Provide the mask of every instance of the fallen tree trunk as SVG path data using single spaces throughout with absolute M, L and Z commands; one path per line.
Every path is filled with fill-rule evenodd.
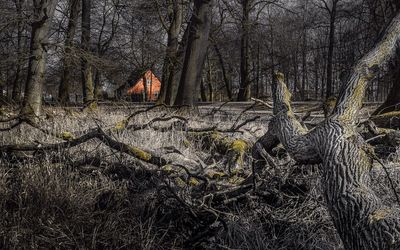
M 373 151 L 356 131 L 356 116 L 360 109 L 367 84 L 375 75 L 379 67 L 384 65 L 395 55 L 400 43 L 400 12 L 393 20 L 380 40 L 371 51 L 364 56 L 355 67 L 349 81 L 342 86 L 339 97 L 331 115 L 327 119 L 312 130 L 307 131 L 295 117 L 291 108 L 289 91 L 284 83 L 282 74 L 276 75 L 278 81 L 273 85 L 274 103 L 274 117 L 270 126 L 272 136 L 276 136 L 295 160 L 307 163 L 321 163 L 322 185 L 328 209 L 337 231 L 341 238 L 346 249 L 400 249 L 400 221 L 398 208 L 385 206 L 380 198 L 375 194 L 370 185 L 370 170 L 374 159 Z

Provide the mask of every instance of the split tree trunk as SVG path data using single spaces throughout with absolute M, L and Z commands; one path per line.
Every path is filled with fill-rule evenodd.
M 303 127 L 295 117 L 290 105 L 290 95 L 282 74 L 277 74 L 277 82 L 274 86 L 274 117 L 270 124 L 268 133 L 272 138 L 276 136 L 295 160 L 304 163 L 321 163 L 322 180 L 323 190 L 330 215 L 346 249 L 400 249 L 400 212 L 398 208 L 385 206 L 380 198 L 375 194 L 370 185 L 370 171 L 373 161 L 371 149 L 364 141 L 356 131 L 356 117 L 361 107 L 367 84 L 377 74 L 377 68 L 382 67 L 393 57 L 400 44 L 400 12 L 391 23 L 382 38 L 369 53 L 364 56 L 354 68 L 351 76 L 348 82 L 342 86 L 337 103 L 332 113 L 326 120 L 310 131 Z M 263 146 L 262 141 L 255 145 Z
M 65 51 L 63 61 L 63 73 L 60 84 L 59 89 L 58 97 L 60 102 L 64 104 L 69 101 L 69 97 L 71 81 L 71 75 L 73 68 L 71 57 L 71 49 L 73 45 L 73 40 L 75 35 L 76 27 L 78 19 L 79 11 L 79 6 L 80 0 L 70 0 L 69 15 L 69 20 L 66 34 L 65 47 Z
M 46 47 L 48 39 L 48 34 L 49 26 L 53 17 L 57 1 L 58 0 L 33 0 L 34 8 L 34 20 L 32 26 L 30 52 L 27 80 L 25 90 L 24 102 L 21 111 L 21 115 L 27 119 L 34 119 L 41 114 L 43 84 L 45 75 L 46 53 Z
M 175 102 L 175 105 L 180 106 L 186 105 L 193 106 L 197 98 L 197 92 L 200 85 L 202 71 L 204 64 L 208 43 L 211 20 L 212 0 L 194 0 L 194 11 L 191 18 L 185 56 L 177 94 Z

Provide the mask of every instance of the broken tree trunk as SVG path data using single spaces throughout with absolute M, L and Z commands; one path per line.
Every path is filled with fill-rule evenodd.
M 400 245 L 400 226 L 399 209 L 392 207 L 386 207 L 370 186 L 370 177 L 369 173 L 373 162 L 373 151 L 355 130 L 356 122 L 356 116 L 361 107 L 367 83 L 373 78 L 380 66 L 384 66 L 394 55 L 400 44 L 400 12 L 393 20 L 380 40 L 371 51 L 364 56 L 354 68 L 351 77 L 347 83 L 342 86 L 336 105 L 332 113 L 327 119 L 312 130 L 308 131 L 302 127 L 293 114 L 290 102 L 290 94 L 284 82 L 283 74 L 277 74 L 277 82 L 274 86 L 274 117 L 271 122 L 272 130 L 268 132 L 276 136 L 293 158 L 304 163 L 321 163 L 322 181 L 323 190 L 330 215 L 346 249 L 398 249 Z

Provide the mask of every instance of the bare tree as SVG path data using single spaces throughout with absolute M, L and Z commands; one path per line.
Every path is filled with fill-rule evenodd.
M 118 10 L 119 0 L 111 2 L 113 3 L 109 5 L 107 0 L 103 0 L 102 15 L 101 21 L 100 30 L 97 41 L 97 56 L 100 58 L 104 57 L 104 56 L 109 49 L 117 33 L 119 27 L 120 21 L 120 14 Z M 102 69 L 97 67 L 95 71 L 94 84 L 94 95 L 95 99 L 99 99 L 101 95 L 102 89 L 101 79 L 103 75 Z M 111 21 L 108 24 L 108 19 Z M 107 33 L 107 28 L 109 29 Z M 108 17 L 111 16 L 111 18 Z
M 178 42 L 180 30 L 182 25 L 183 16 L 183 8 L 181 0 L 168 0 L 168 17 L 170 24 L 168 30 L 168 40 L 167 44 L 166 53 L 163 66 L 162 83 L 159 99 L 158 102 L 167 104 L 171 105 L 173 100 L 172 96 L 176 87 L 174 85 L 175 76 L 177 69 L 176 69 L 178 62 Z
M 176 99 L 174 104 L 178 106 L 188 105 L 193 106 L 197 98 L 197 91 L 200 86 L 201 75 L 204 64 L 207 49 L 209 42 L 209 34 L 211 23 L 211 18 L 212 0 L 194 0 L 194 9 L 189 26 L 189 31 L 185 56 Z
M 333 60 L 335 44 L 335 34 L 337 14 L 337 10 L 338 4 L 341 0 L 320 0 L 323 4 L 326 11 L 328 12 L 329 16 L 329 31 L 328 46 L 327 65 L 327 69 L 326 75 L 327 73 L 326 92 L 326 96 L 324 97 L 328 98 L 332 96 L 333 94 Z
M 249 68 L 250 66 L 250 36 L 250 15 L 251 7 L 253 0 L 241 0 L 242 13 L 241 28 L 241 41 L 240 50 L 241 54 L 240 67 L 240 86 L 238 96 L 238 101 L 246 101 L 250 100 L 251 96 L 251 85 Z
M 33 10 L 34 20 L 32 23 L 30 55 L 29 60 L 28 73 L 25 91 L 23 106 L 21 110 L 21 114 L 28 119 L 31 119 L 41 114 L 43 81 L 45 76 L 46 56 L 46 49 L 48 37 L 49 26 L 53 17 L 56 5 L 57 5 L 57 0 L 33 0 L 34 12 Z
M 13 84 L 12 97 L 14 101 L 19 102 L 20 102 L 21 96 L 21 69 L 24 63 L 23 64 L 23 60 L 22 49 L 23 49 L 22 38 L 24 27 L 22 20 L 22 5 L 24 4 L 24 0 L 14 0 L 17 14 L 18 15 L 17 28 L 17 62 L 15 76 Z
M 82 0 L 82 28 L 81 45 L 83 53 L 82 64 L 82 80 L 83 102 L 89 102 L 94 100 L 94 88 L 93 77 L 92 66 L 89 61 L 90 51 L 90 40 L 91 34 L 90 36 L 91 16 L 91 0 Z
M 60 84 L 58 96 L 61 103 L 67 103 L 69 99 L 70 88 L 71 82 L 71 76 L 73 68 L 71 57 L 71 52 L 73 45 L 73 40 L 75 35 L 78 19 L 79 14 L 80 0 L 69 0 L 69 18 L 68 25 L 66 33 L 66 39 L 64 45 L 64 49 L 65 51 L 63 61 L 63 73 Z

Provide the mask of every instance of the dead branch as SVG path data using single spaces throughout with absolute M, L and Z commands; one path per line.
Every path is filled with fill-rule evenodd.
M 181 116 L 171 116 L 167 117 L 158 117 L 153 119 L 147 123 L 142 125 L 130 125 L 126 127 L 126 130 L 137 131 L 137 130 L 141 130 L 147 128 L 151 128 L 155 130 L 162 130 L 162 127 L 159 127 L 153 126 L 154 123 L 159 122 L 163 122 L 173 120 L 177 120 L 181 121 L 185 124 L 189 123 L 187 122 L 189 121 L 185 118 Z
M 377 115 L 370 117 L 370 121 L 371 119 L 378 127 L 385 128 L 400 129 L 400 111 L 393 111 L 395 112 L 391 112 Z
M 273 108 L 272 104 L 269 103 L 259 99 L 255 98 L 251 98 L 251 100 L 256 102 L 257 103 L 261 104 L 270 109 L 274 109 Z
M 229 101 L 225 101 L 227 102 L 222 103 L 220 106 L 216 107 L 213 108 L 210 112 L 205 114 L 202 116 L 201 117 L 203 118 L 209 116 L 211 116 L 217 113 L 217 112 L 221 112 L 222 108 L 227 104 L 231 102 Z
M 8 127 L 4 128 L 0 128 L 0 132 L 4 132 L 9 131 L 19 126 L 23 123 L 23 120 L 19 119 L 17 121 L 12 124 Z
M 248 111 L 252 109 L 254 109 L 254 108 L 257 104 L 255 101 L 253 104 L 242 111 L 236 118 L 234 123 L 232 127 L 235 127 L 236 125 L 244 114 Z
M 109 147 L 120 152 L 125 153 L 133 157 L 148 163 L 158 166 L 162 166 L 168 163 L 161 157 L 151 152 L 140 149 L 115 140 L 106 134 L 100 129 L 95 129 L 90 132 L 80 137 L 66 142 L 53 144 L 31 144 L 9 145 L 0 146 L 0 153 L 5 152 L 5 153 L 15 151 L 49 151 L 69 148 L 77 146 L 88 141 L 92 139 L 97 139 L 99 140 Z

